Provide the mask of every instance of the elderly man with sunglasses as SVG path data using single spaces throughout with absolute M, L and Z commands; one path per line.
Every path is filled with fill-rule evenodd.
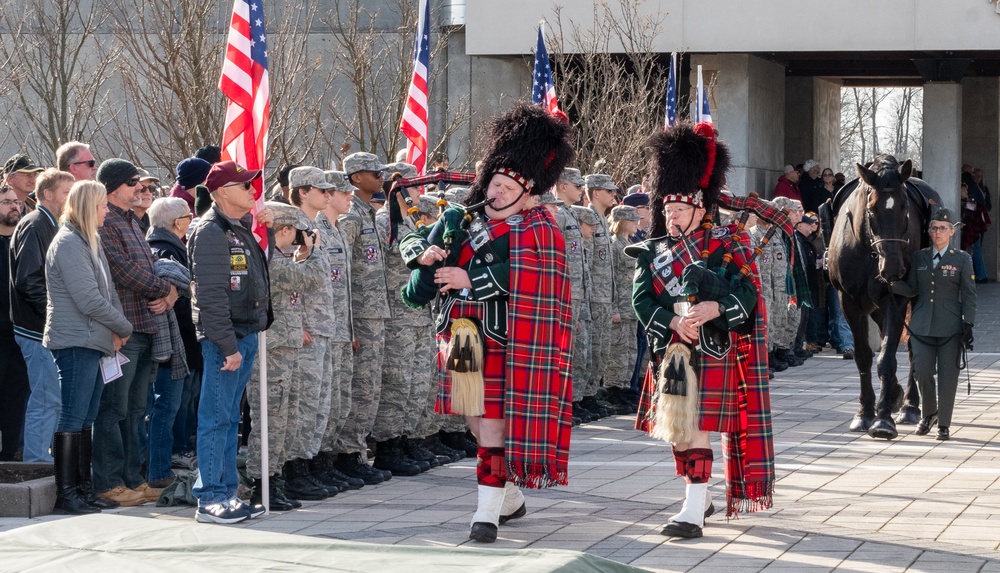
M 96 178 L 106 187 L 109 212 L 100 231 L 101 240 L 110 268 L 113 281 L 126 316 L 133 326 L 133 334 L 120 351 L 129 361 L 121 366 L 123 376 L 105 385 L 93 432 L 93 465 L 95 489 L 104 500 L 123 505 L 136 505 L 156 500 L 161 492 L 148 486 L 142 470 L 143 448 L 140 439 L 139 425 L 144 417 L 155 363 L 152 358 L 152 339 L 157 330 L 154 316 L 172 307 L 178 296 L 177 288 L 168 281 L 154 275 L 152 255 L 139 222 L 132 208 L 139 186 L 140 172 L 132 163 L 123 159 L 107 159 L 97 169 Z
M 202 522 L 230 524 L 261 515 L 265 509 L 261 506 L 245 504 L 236 497 L 238 482 L 236 460 L 241 397 L 251 375 L 258 347 L 258 333 L 268 328 L 273 320 L 266 255 L 252 233 L 253 220 L 249 213 L 255 204 L 252 181 L 260 177 L 260 170 L 246 170 L 230 160 L 214 164 L 208 175 L 206 185 L 211 193 L 213 205 L 198 222 L 187 244 L 192 275 L 192 313 L 203 356 L 203 373 L 198 415 L 197 452 L 199 476 L 192 493 L 199 501 L 195 520 Z M 266 208 L 257 214 L 260 221 L 267 222 L 270 218 Z M 275 244 L 272 236 L 267 244 Z
M 77 181 L 86 180 L 94 180 L 97 169 L 97 163 L 92 153 L 89 145 L 78 141 L 71 141 L 65 143 L 58 148 L 56 152 L 57 167 L 60 171 L 64 171 L 72 174 Z

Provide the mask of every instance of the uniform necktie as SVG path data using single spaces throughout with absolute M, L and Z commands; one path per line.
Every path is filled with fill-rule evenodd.
M 940 253 L 936 253 L 933 258 L 933 267 L 936 269 L 938 265 L 941 258 L 941 257 Z

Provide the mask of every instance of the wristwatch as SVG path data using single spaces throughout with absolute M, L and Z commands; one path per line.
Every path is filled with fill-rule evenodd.
M 718 308 L 720 317 L 725 317 L 726 309 L 725 305 L 721 302 L 718 302 Z

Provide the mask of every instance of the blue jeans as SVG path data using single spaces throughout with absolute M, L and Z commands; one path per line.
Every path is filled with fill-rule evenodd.
M 15 339 L 27 364 L 30 389 L 30 393 L 25 413 L 24 430 L 24 445 L 23 458 L 25 462 L 34 462 L 53 463 L 53 458 L 49 452 L 55 430 L 59 421 L 62 398 L 60 389 L 59 372 L 51 352 L 43 346 L 41 342 L 15 334 Z
M 101 351 L 80 347 L 64 348 L 51 351 L 57 366 L 61 391 L 61 411 L 56 431 L 61 433 L 66 432 L 79 432 L 93 425 L 98 413 L 104 386 L 100 370 L 100 361 L 103 355 Z
M 237 371 L 220 371 L 225 359 L 217 346 L 207 340 L 201 342 L 204 362 L 198 416 L 197 441 L 198 478 L 192 492 L 199 501 L 199 507 L 224 502 L 236 496 L 238 481 L 236 462 L 238 439 L 238 430 L 241 419 L 241 402 L 244 390 L 250 378 L 258 348 L 258 338 L 256 334 L 251 334 L 238 341 L 238 350 L 242 357 L 242 363 Z
M 173 453 L 180 454 L 194 450 L 192 439 L 197 427 L 197 418 L 198 414 L 197 407 L 199 399 L 202 374 L 201 370 L 192 370 L 189 376 L 185 379 L 177 415 L 176 415 L 173 428 Z
M 171 470 L 171 458 L 173 446 L 173 426 L 179 407 L 186 378 L 171 379 L 171 368 L 168 366 L 157 368 L 153 391 L 155 396 L 150 417 L 148 432 L 148 442 L 147 475 L 148 481 L 156 481 L 174 476 Z
M 151 356 L 151 334 L 134 333 L 120 351 L 130 361 L 122 366 L 123 376 L 111 382 L 105 386 L 98 415 L 94 425 L 93 444 L 93 466 L 95 491 L 104 492 L 121 485 L 134 489 L 145 482 L 141 467 L 141 446 L 139 442 L 138 425 L 145 412 L 152 369 L 155 365 Z
M 843 313 L 840 301 L 841 294 L 836 288 L 828 284 L 826 297 L 828 313 L 828 331 L 830 336 L 831 344 L 842 352 L 847 350 L 854 351 L 854 346 L 853 336 L 848 323 Z
M 984 260 L 982 246 L 983 240 L 982 236 L 972 244 L 972 256 L 975 276 L 977 281 L 988 279 L 987 272 Z

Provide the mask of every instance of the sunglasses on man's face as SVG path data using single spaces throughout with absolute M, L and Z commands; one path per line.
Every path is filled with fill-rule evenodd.
M 96 160 L 91 160 L 74 162 L 70 164 L 73 165 L 84 165 L 84 164 L 91 168 L 95 167 L 96 163 Z
M 129 179 L 126 183 L 127 186 L 134 187 L 138 185 L 140 181 L 138 177 L 134 177 L 134 178 Z
M 242 186 L 245 190 L 249 191 L 252 187 L 252 182 L 249 181 L 245 182 L 238 182 L 227 184 L 222 187 L 227 187 Z

